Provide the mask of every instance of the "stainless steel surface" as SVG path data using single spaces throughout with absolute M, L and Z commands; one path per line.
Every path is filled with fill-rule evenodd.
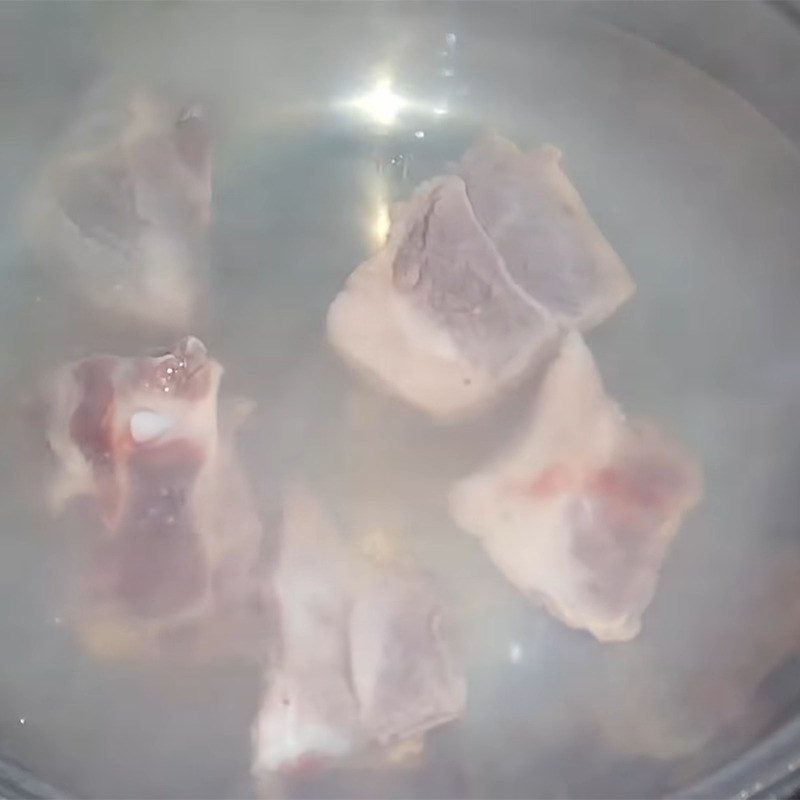
M 81 96 L 109 75 L 179 83 L 210 98 L 222 125 L 213 235 L 214 319 L 201 334 L 226 365 L 230 382 L 258 397 L 261 409 L 246 452 L 262 486 L 298 467 L 316 475 L 335 499 L 359 495 L 342 413 L 350 380 L 320 344 L 324 310 L 350 269 L 375 246 L 389 202 L 454 159 L 479 131 L 493 127 L 525 146 L 548 140 L 563 148 L 566 169 L 640 286 L 636 299 L 589 338 L 610 391 L 627 407 L 661 421 L 697 452 L 706 472 L 706 497 L 677 540 L 640 638 L 628 645 L 604 646 L 564 629 L 515 597 L 432 501 L 419 502 L 420 485 L 457 475 L 492 447 L 492 424 L 436 433 L 397 409 L 378 407 L 369 449 L 388 479 L 407 474 L 409 463 L 424 463 L 417 482 L 397 480 L 397 497 L 386 491 L 387 515 L 399 506 L 418 509 L 400 519 L 419 555 L 434 564 L 459 619 L 470 676 L 471 705 L 465 721 L 431 736 L 424 766 L 403 773 L 331 773 L 292 787 L 296 795 L 441 797 L 650 796 L 684 793 L 720 768 L 729 771 L 697 793 L 711 796 L 762 781 L 729 766 L 800 711 L 800 669 L 795 662 L 800 615 L 792 581 L 779 576 L 800 562 L 797 413 L 800 408 L 800 224 L 800 159 L 790 139 L 800 132 L 789 80 L 784 95 L 775 82 L 800 70 L 794 29 L 769 6 L 719 3 L 692 12 L 671 4 L 648 12 L 566 4 L 9 4 L 0 5 L 0 160 L 3 222 L 0 300 L 6 345 L 0 352 L 3 409 L 0 502 L 1 642 L 13 642 L 0 659 L 0 741 L 4 752 L 68 793 L 82 796 L 213 797 L 247 792 L 248 726 L 258 690 L 255 670 L 205 667 L 194 670 L 97 663 L 80 653 L 56 619 L 65 565 L 63 536 L 28 505 L 14 406 L 41 370 L 67 355 L 111 345 L 103 329 L 82 329 L 32 275 L 15 224 L 24 189 L 62 130 L 80 113 Z M 777 751 L 793 762 L 794 727 L 762 758 L 739 761 L 757 773 Z M 665 50 L 614 27 L 615 22 L 658 41 L 731 85 L 747 100 Z M 742 690 L 749 699 L 736 717 L 727 698 Z M 735 40 L 736 24 L 756 33 Z
M 714 0 L 697 0 L 687 4 L 677 0 L 663 0 L 657 3 L 643 3 L 636 0 L 600 0 L 585 7 L 583 11 L 594 18 L 655 43 L 700 69 L 747 100 L 795 142 L 800 141 L 800 42 L 797 37 L 800 26 L 800 5 L 793 0 L 777 0 L 773 2 L 718 2 Z

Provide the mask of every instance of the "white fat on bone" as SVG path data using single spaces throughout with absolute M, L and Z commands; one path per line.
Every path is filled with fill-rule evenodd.
M 154 440 L 159 438 L 173 426 L 174 422 L 170 417 L 148 410 L 136 411 L 131 417 L 130 422 L 130 430 L 132 439 L 137 443 L 143 443 Z

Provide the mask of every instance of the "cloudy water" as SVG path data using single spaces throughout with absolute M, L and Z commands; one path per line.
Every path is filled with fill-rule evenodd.
M 68 794 L 90 797 L 214 797 L 249 794 L 250 730 L 260 691 L 259 667 L 246 657 L 149 656 L 134 643 L 83 647 L 65 613 L 80 523 L 73 515 L 54 522 L 46 513 L 40 480 L 47 453 L 32 404 L 40 378 L 63 361 L 96 352 L 139 354 L 160 340 L 158 331 L 109 326 L 78 312 L 24 251 L 18 221 L 29 185 L 96 87 L 171 84 L 213 108 L 217 139 L 207 305 L 193 329 L 225 368 L 222 394 L 251 396 L 258 408 L 239 433 L 239 448 L 270 530 L 269 512 L 284 480 L 299 476 L 315 487 L 348 536 L 361 540 L 380 530 L 429 573 L 445 598 L 470 687 L 467 716 L 428 735 L 421 764 L 387 770 L 369 766 L 301 776 L 279 790 L 292 796 L 437 797 L 651 796 L 685 787 L 751 744 L 798 705 L 795 658 L 800 616 L 793 580 L 800 562 L 795 484 L 800 438 L 795 422 L 800 404 L 800 270 L 800 162 L 793 147 L 743 100 L 666 52 L 590 20 L 567 6 L 508 7 L 501 15 L 483 6 L 307 5 L 9 4 L 0 13 L 14 43 L 3 50 L 2 237 L 0 446 L 0 582 L 4 612 L 0 617 L 0 751 Z M 634 416 L 652 419 L 688 446 L 704 469 L 704 496 L 673 544 L 640 637 L 626 644 L 601 644 L 532 607 L 497 574 L 475 541 L 449 521 L 444 497 L 452 481 L 473 471 L 511 436 L 534 391 L 536 375 L 492 412 L 454 426 L 436 425 L 350 375 L 324 344 L 325 310 L 353 268 L 380 245 L 387 230 L 389 204 L 457 160 L 479 132 L 497 130 L 525 148 L 549 141 L 562 149 L 564 168 L 637 283 L 637 296 L 587 337 L 609 392 Z

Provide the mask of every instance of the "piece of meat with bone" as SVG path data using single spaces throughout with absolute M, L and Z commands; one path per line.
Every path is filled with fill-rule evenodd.
M 26 236 L 49 279 L 53 278 L 84 306 L 103 315 L 104 321 L 119 325 L 135 324 L 173 331 L 190 328 L 206 279 L 206 235 L 211 213 L 211 180 L 212 140 L 207 116 L 201 105 L 180 105 L 171 97 L 142 90 L 124 94 L 124 103 L 114 99 L 80 119 L 45 167 L 31 194 L 26 211 Z
M 606 395 L 591 354 L 579 334 L 568 333 L 538 392 L 531 419 L 511 449 L 486 468 L 460 481 L 450 493 L 451 512 L 461 527 L 477 536 L 501 572 L 525 594 L 542 602 L 549 612 L 571 627 L 590 631 L 600 641 L 624 641 L 638 635 L 641 617 L 653 597 L 661 565 L 685 514 L 698 502 L 701 492 L 701 475 L 689 456 L 649 425 L 628 421 L 615 402 Z
M 261 527 L 249 486 L 233 449 L 233 432 L 252 407 L 242 399 L 218 411 L 218 392 L 223 369 L 198 338 L 189 336 L 172 349 L 150 357 L 96 356 L 62 366 L 48 380 L 47 438 L 56 459 L 56 469 L 49 486 L 48 505 L 56 516 L 78 497 L 89 501 L 87 555 L 80 601 L 85 607 L 110 609 L 130 620 L 153 625 L 174 623 L 206 613 L 210 608 L 246 602 L 247 578 L 254 563 L 261 536 Z
M 438 418 L 453 417 L 486 403 L 520 378 L 564 327 L 589 328 L 611 314 L 633 291 L 633 284 L 622 263 L 602 236 L 560 166 L 560 153 L 550 146 L 525 155 L 507 140 L 494 136 L 479 143 L 465 153 L 456 175 L 439 177 L 420 185 L 409 200 L 394 205 L 388 243 L 354 271 L 328 312 L 328 339 L 344 360 L 405 401 Z
M 348 547 L 309 491 L 296 486 L 286 495 L 281 550 L 272 583 L 279 619 L 280 645 L 265 676 L 265 696 L 253 731 L 254 773 L 288 772 L 309 764 L 347 757 L 373 745 L 390 745 L 413 738 L 460 715 L 465 705 L 465 682 L 456 670 L 441 631 L 441 613 L 437 599 L 420 576 L 406 569 L 376 565 Z
M 593 327 L 612 315 L 634 292 L 635 286 L 625 267 L 591 217 L 583 201 L 561 167 L 561 152 L 549 144 L 525 154 L 507 139 L 496 135 L 482 139 L 463 155 L 459 168 L 475 218 L 494 244 L 517 291 L 533 300 L 565 326 L 581 330 Z

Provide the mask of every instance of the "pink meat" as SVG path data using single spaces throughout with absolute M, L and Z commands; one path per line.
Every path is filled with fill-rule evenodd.
M 253 558 L 261 534 L 250 492 L 232 448 L 233 423 L 220 429 L 217 398 L 222 369 L 197 338 L 188 337 L 162 356 L 140 358 L 94 357 L 60 368 L 51 379 L 48 440 L 57 460 L 57 469 L 49 488 L 49 504 L 54 514 L 78 496 L 88 498 L 97 511 L 98 524 L 91 584 L 94 601 L 115 605 L 125 612 L 145 619 L 160 620 L 195 611 L 213 602 L 218 572 L 231 571 L 231 561 Z
M 492 464 L 457 483 L 451 494 L 451 513 L 464 529 L 477 536 L 499 569 L 524 593 L 542 602 L 550 612 L 570 626 L 587 630 L 603 641 L 627 640 L 638 634 L 642 614 L 651 601 L 663 560 L 685 514 L 700 498 L 700 475 L 690 457 L 651 426 L 628 421 L 604 390 L 592 358 L 580 336 L 574 332 L 565 338 L 559 355 L 549 369 L 535 402 L 531 418 L 513 446 Z
M 558 150 L 548 146 L 527 155 L 497 135 L 481 141 L 465 153 L 455 175 L 441 176 L 421 185 L 408 201 L 394 206 L 388 244 L 355 270 L 328 311 L 328 338 L 335 349 L 349 363 L 385 389 L 435 417 L 450 418 L 489 401 L 522 376 L 564 327 L 590 328 L 609 316 L 635 291 L 630 276 L 589 215 L 586 207 L 562 170 Z
M 417 736 L 460 715 L 465 704 L 464 680 L 456 671 L 440 628 L 440 610 L 436 598 L 420 576 L 378 567 L 349 551 L 310 493 L 296 488 L 286 498 L 282 549 L 273 582 L 279 609 L 281 644 L 274 662 L 265 675 L 266 692 L 254 729 L 254 769 L 256 773 L 293 769 L 318 761 L 346 757 L 373 743 L 386 744 Z
M 580 329 L 591 328 L 611 315 L 635 290 L 625 267 L 591 218 L 583 202 L 561 167 L 561 153 L 557 148 L 547 145 L 528 154 L 522 152 L 511 142 L 499 136 L 491 136 L 480 141 L 464 154 L 459 171 L 466 184 L 468 197 L 476 218 L 497 249 L 513 283 L 563 324 Z

